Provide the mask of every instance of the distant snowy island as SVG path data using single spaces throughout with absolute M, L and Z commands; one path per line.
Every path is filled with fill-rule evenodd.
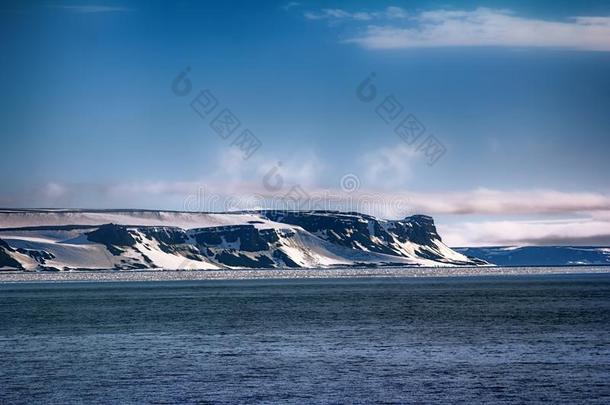
M 451 248 L 444 244 L 431 216 L 415 215 L 399 220 L 387 220 L 353 212 L 319 211 L 272 211 L 268 210 L 216 213 L 138 210 L 82 210 L 60 209 L 50 210 L 0 209 L 0 269 L 33 271 L 96 270 L 133 270 L 142 269 L 177 270 L 272 269 L 404 266 L 421 267 L 487 266 L 496 265 L 579 265 L 610 264 L 610 248 L 537 247 Z
M 499 266 L 576 266 L 599 265 L 610 265 L 610 247 L 582 246 L 499 246 L 497 247 L 479 247 L 453 248 L 457 251 L 468 256 L 474 256 Z

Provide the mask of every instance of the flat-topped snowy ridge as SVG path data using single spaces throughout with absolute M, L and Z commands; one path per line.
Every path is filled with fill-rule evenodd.
M 469 257 L 446 246 L 437 232 L 432 217 L 416 215 L 399 220 L 386 220 L 353 212 L 317 211 L 273 211 L 269 210 L 220 213 L 208 213 L 146 210 L 0 209 L 0 268 L 32 270 L 115 269 L 212 269 L 235 268 L 324 268 L 340 266 L 382 266 L 397 265 L 432 266 L 489 265 L 485 261 Z

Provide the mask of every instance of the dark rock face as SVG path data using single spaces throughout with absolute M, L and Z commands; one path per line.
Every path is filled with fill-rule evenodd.
M 301 212 L 295 211 L 291 212 L 281 211 L 266 211 L 262 214 L 272 221 L 296 225 L 334 244 L 345 247 L 362 250 L 366 249 L 372 252 L 390 254 L 397 254 L 385 244 L 393 241 L 393 236 L 386 232 L 375 218 L 367 215 L 352 213 L 341 213 L 329 211 Z M 386 243 L 379 243 L 371 239 L 372 235 Z
M 51 260 L 55 258 L 53 254 L 43 250 L 36 250 L 20 248 L 16 249 L 11 248 L 6 242 L 0 239 L 0 267 L 9 267 L 19 269 L 23 268 L 19 262 L 12 257 L 9 253 L 13 252 L 17 252 L 28 256 L 32 258 L 41 265 L 45 265 L 47 260 Z
M 123 226 L 112 224 L 106 224 L 93 231 L 86 234 L 88 240 L 105 245 L 108 250 L 115 256 L 120 256 L 124 251 L 117 246 L 124 247 L 134 246 L 137 242 L 129 232 L 125 226 Z
M 301 267 L 301 266 L 292 260 L 287 254 L 280 250 L 277 250 L 273 252 L 273 257 L 280 260 L 286 266 L 292 268 L 297 268 Z
M 0 249 L 3 249 L 9 252 L 14 252 L 14 248 L 13 250 L 4 240 L 0 239 Z
M 256 252 L 270 249 L 273 243 L 278 242 L 279 238 L 275 230 L 271 229 L 264 229 L 260 230 L 251 225 L 235 225 L 233 226 L 228 226 L 205 228 L 194 231 L 193 235 L 198 245 L 208 246 L 220 246 L 227 243 L 231 244 L 239 242 L 239 249 L 248 252 Z
M 177 252 L 176 246 L 186 243 L 189 238 L 186 231 L 180 228 L 164 227 L 147 227 L 145 228 L 139 228 L 139 230 L 147 239 L 157 241 L 161 250 L 166 253 L 173 254 Z M 139 242 L 144 242 L 137 238 Z
M 279 246 L 280 237 L 289 237 L 293 234 L 288 231 L 278 233 L 277 229 L 259 229 L 252 225 L 232 225 L 191 230 L 188 234 L 194 238 L 201 253 L 211 258 L 218 263 L 233 267 L 269 268 L 284 264 L 288 266 L 298 265 L 292 261 L 284 254 L 287 260 L 283 261 L 281 257 L 282 252 L 277 250 Z M 260 254 L 253 257 L 239 252 L 260 252 Z M 281 259 L 276 261 L 272 258 Z
M 391 245 L 396 242 L 411 242 L 426 246 L 433 246 L 432 241 L 441 239 L 437 232 L 432 218 L 424 215 L 415 215 L 399 221 L 386 221 L 382 223 L 374 217 L 357 213 L 342 213 L 330 211 L 296 212 L 264 211 L 263 214 L 269 219 L 277 222 L 286 223 L 299 226 L 308 231 L 313 233 L 334 244 L 351 248 L 392 255 L 403 256 Z M 431 252 L 422 252 L 423 257 L 435 260 L 436 256 Z
M 216 258 L 219 262 L 229 266 L 236 267 L 263 268 L 268 268 L 275 267 L 275 263 L 270 259 L 263 255 L 261 255 L 253 259 L 243 254 L 236 252 L 231 252 L 223 251 L 216 256 Z
M 136 230 L 145 236 L 142 238 L 130 232 L 127 227 L 111 224 L 106 224 L 91 232 L 87 233 L 87 240 L 105 245 L 113 255 L 120 256 L 126 247 L 134 247 L 138 241 L 147 246 L 147 240 L 157 242 L 160 249 L 169 254 L 176 254 L 196 260 L 203 256 L 225 265 L 233 267 L 268 268 L 283 264 L 287 266 L 299 266 L 287 257 L 281 257 L 281 252 L 274 256 L 280 237 L 276 229 L 259 229 L 250 224 L 203 228 L 186 231 L 180 228 L 164 227 L 140 227 Z M 135 268 L 151 266 L 151 262 L 144 252 L 135 248 L 144 258 L 145 266 L 132 260 L 128 263 L 121 264 L 118 268 Z M 291 237 L 290 231 L 284 231 L 281 237 Z M 243 254 L 247 252 L 252 253 L 261 252 L 254 256 Z M 278 258 L 277 263 L 272 258 Z
M 400 221 L 392 221 L 393 226 L 389 229 L 403 242 L 408 241 L 423 245 L 429 244 L 431 240 L 442 240 L 436 229 L 433 218 L 425 215 L 415 215 L 406 218 Z
M 188 239 L 186 232 L 182 229 L 178 228 L 162 227 L 150 227 L 146 228 L 142 228 L 140 229 L 144 235 L 152 239 L 156 240 L 165 244 L 172 245 L 185 243 Z
M 88 240 L 108 246 L 114 245 L 115 246 L 135 246 L 136 241 L 126 228 L 127 227 L 113 224 L 106 224 L 93 231 L 86 234 Z
M 47 260 L 51 260 L 55 258 L 53 254 L 43 250 L 35 250 L 19 248 L 17 251 L 18 252 L 29 256 L 35 260 L 40 264 L 45 265 Z
M 0 268 L 5 267 L 17 269 L 22 269 L 21 264 L 10 256 L 9 252 L 15 252 L 4 240 L 0 239 Z
M 433 218 L 425 215 L 415 215 L 399 220 L 389 221 L 381 220 L 368 215 L 352 212 L 345 213 L 332 211 L 311 211 L 307 212 L 293 211 L 262 211 L 261 214 L 272 221 L 299 226 L 321 238 L 336 245 L 358 250 L 403 257 L 405 256 L 404 245 L 409 242 L 417 246 L 416 255 L 422 258 L 441 262 L 457 264 L 488 264 L 484 261 L 472 259 L 457 260 L 446 258 L 439 249 L 438 243 L 443 243 L 436 229 Z

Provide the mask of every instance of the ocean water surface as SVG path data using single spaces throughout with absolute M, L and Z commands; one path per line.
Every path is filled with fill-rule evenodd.
M 32 283 L 0 284 L 0 403 L 225 403 L 280 402 L 284 403 L 341 402 L 496 402 L 610 403 L 610 273 L 484 277 L 249 280 L 217 281 Z

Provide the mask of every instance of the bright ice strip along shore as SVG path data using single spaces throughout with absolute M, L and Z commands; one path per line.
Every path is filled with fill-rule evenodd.
M 133 270 L 138 269 L 204 269 L 208 270 L 254 268 L 323 268 L 353 266 L 395 266 L 399 265 L 435 267 L 452 266 L 486 266 L 487 262 L 456 252 L 444 244 L 437 232 L 432 217 L 417 215 L 394 221 L 381 219 L 357 213 L 344 213 L 329 211 L 257 211 L 222 213 L 204 213 L 134 210 L 0 210 L 0 269 L 42 270 L 107 269 Z
M 325 279 L 358 278 L 451 277 L 474 276 L 530 276 L 582 274 L 601 274 L 610 272 L 610 266 L 572 266 L 550 267 L 526 267 L 464 266 L 424 267 L 403 266 L 401 267 L 360 267 L 321 269 L 260 269 L 189 271 L 170 270 L 162 271 L 149 270 L 111 271 L 104 270 L 87 271 L 39 272 L 7 271 L 0 273 L 0 283 L 65 282 L 108 282 L 193 281 L 230 280 L 285 279 Z

